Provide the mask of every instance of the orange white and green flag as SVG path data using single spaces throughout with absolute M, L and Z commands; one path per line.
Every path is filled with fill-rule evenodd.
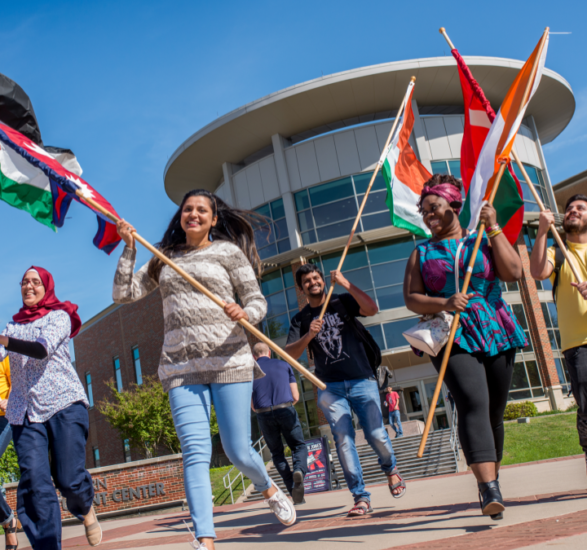
M 509 159 L 513 144 L 528 105 L 539 85 L 545 62 L 548 45 L 548 32 L 545 32 L 532 54 L 519 72 L 509 89 L 499 111 L 492 124 L 479 155 L 476 168 L 472 178 L 466 201 L 460 217 L 461 221 L 468 220 L 468 229 L 472 231 L 478 226 L 480 210 L 491 195 L 500 166 L 499 159 Z M 527 97 L 525 92 L 529 85 L 531 90 Z M 537 70 L 532 70 L 537 62 Z
M 390 210 L 392 223 L 396 227 L 402 228 L 422 237 L 430 237 L 431 234 L 423 222 L 422 216 L 418 211 L 417 206 L 424 184 L 432 176 L 419 161 L 409 143 L 409 139 L 414 125 L 414 116 L 412 108 L 412 100 L 414 83 L 410 82 L 406 95 L 406 104 L 402 122 L 389 147 L 383 154 L 381 160 L 383 174 L 387 188 L 386 204 Z

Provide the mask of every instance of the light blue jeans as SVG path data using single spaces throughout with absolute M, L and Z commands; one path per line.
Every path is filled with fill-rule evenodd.
M 355 432 L 352 422 L 352 410 L 356 414 L 367 441 L 379 458 L 379 463 L 384 473 L 389 476 L 396 465 L 396 459 L 388 433 L 384 426 L 377 383 L 374 379 L 360 379 L 340 382 L 326 383 L 326 390 L 318 390 L 318 404 L 325 416 L 332 431 L 338 455 L 348 487 L 354 498 L 355 504 L 360 500 L 370 500 L 370 493 L 366 491 L 360 462 L 355 443 Z
M 242 383 L 189 385 L 170 389 L 169 396 L 174 423 L 180 441 L 183 457 L 185 491 L 195 532 L 197 538 L 207 537 L 215 538 L 213 515 L 212 493 L 209 473 L 212 448 L 210 429 L 210 417 L 211 403 L 214 403 L 223 448 L 232 464 L 252 481 L 257 491 L 265 491 L 271 487 L 271 482 L 260 455 L 252 448 L 250 407 L 252 392 L 252 381 Z
M 389 411 L 389 423 L 395 432 L 397 437 L 403 436 L 403 430 L 400 417 L 400 410 L 394 411 Z

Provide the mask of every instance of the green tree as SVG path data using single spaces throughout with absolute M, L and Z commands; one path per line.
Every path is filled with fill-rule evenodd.
M 16 452 L 11 441 L 4 454 L 0 458 L 0 485 L 16 481 L 20 479 L 20 472 Z
M 111 391 L 111 400 L 105 399 L 99 403 L 98 409 L 106 418 L 110 425 L 118 431 L 123 439 L 128 439 L 131 447 L 139 451 L 147 458 L 155 456 L 157 449 L 162 448 L 168 449 L 172 453 L 179 453 L 181 449 L 174 425 L 168 396 L 158 379 L 152 376 L 145 376 L 141 385 L 133 384 L 129 390 L 121 392 L 117 391 L 113 379 L 105 383 Z

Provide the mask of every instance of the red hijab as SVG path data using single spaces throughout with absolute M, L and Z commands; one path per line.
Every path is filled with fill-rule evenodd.
M 45 316 L 51 311 L 56 310 L 63 310 L 68 314 L 71 320 L 71 338 L 77 335 L 82 325 L 81 320 L 77 312 L 78 306 L 68 301 L 64 302 L 59 301 L 54 292 L 55 287 L 53 278 L 51 274 L 43 268 L 35 266 L 31 266 L 25 273 L 31 270 L 35 270 L 39 275 L 45 289 L 45 296 L 36 304 L 30 307 L 24 305 L 13 318 L 16 323 L 23 324 L 27 324 Z

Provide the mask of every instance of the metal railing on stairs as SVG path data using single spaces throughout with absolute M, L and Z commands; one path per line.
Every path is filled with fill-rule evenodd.
M 243 491 L 245 490 L 244 483 L 244 477 L 242 473 L 233 465 L 232 467 L 223 478 L 223 482 L 225 489 L 229 490 L 231 499 L 231 503 L 234 504 L 234 492 L 241 482 L 243 486 Z M 263 451 L 267 445 L 262 435 L 252 446 L 259 454 L 262 459 L 263 455 Z M 231 477 L 233 472 L 235 469 L 235 478 Z M 257 446 L 259 447 L 257 450 Z M 235 488 L 233 491 L 233 487 Z

